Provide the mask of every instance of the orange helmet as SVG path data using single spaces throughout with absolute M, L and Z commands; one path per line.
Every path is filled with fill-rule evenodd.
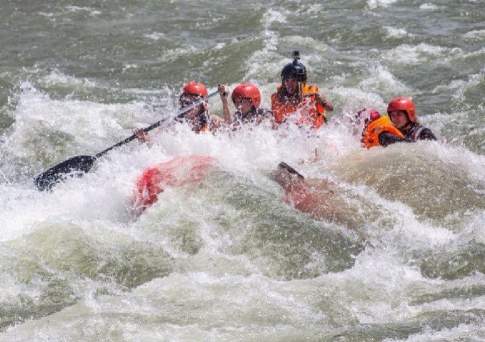
M 183 94 L 186 95 L 193 95 L 197 96 L 204 97 L 208 96 L 208 91 L 204 83 L 200 83 L 193 81 L 191 81 L 184 85 L 183 90 Z
M 408 118 L 411 122 L 415 122 L 417 121 L 416 114 L 416 108 L 414 103 L 411 97 L 400 96 L 394 98 L 389 102 L 387 110 L 388 114 L 395 111 L 403 111 L 407 113 Z
M 233 90 L 232 95 L 232 99 L 233 103 L 235 103 L 237 98 L 246 98 L 251 99 L 252 103 L 255 108 L 258 108 L 261 102 L 261 95 L 260 91 L 257 86 L 251 83 L 244 83 L 240 84 Z

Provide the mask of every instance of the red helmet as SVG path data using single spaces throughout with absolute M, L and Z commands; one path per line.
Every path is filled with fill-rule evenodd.
M 257 86 L 251 83 L 244 83 L 240 84 L 233 90 L 232 95 L 232 100 L 234 104 L 236 100 L 236 98 L 247 98 L 251 99 L 252 103 L 255 108 L 258 108 L 261 102 L 261 95 L 260 91 Z
M 193 95 L 197 96 L 204 97 L 208 96 L 208 91 L 204 83 L 200 83 L 193 81 L 191 81 L 184 85 L 183 90 L 183 94 L 188 95 Z
M 372 121 L 376 120 L 380 118 L 380 114 L 377 110 L 373 109 L 369 109 L 370 120 Z
M 373 121 L 379 119 L 381 115 L 380 114 L 378 111 L 378 110 L 371 108 L 364 108 L 356 113 L 356 118 L 362 120 Z
M 400 96 L 394 98 L 389 102 L 387 110 L 388 114 L 395 111 L 403 111 L 407 113 L 408 118 L 411 122 L 415 122 L 417 121 L 416 116 L 416 108 L 414 103 L 411 97 L 409 97 Z

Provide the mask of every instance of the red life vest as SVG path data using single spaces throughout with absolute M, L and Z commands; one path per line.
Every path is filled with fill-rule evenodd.
M 284 96 L 284 88 L 281 86 L 278 87 L 277 92 L 272 95 L 271 100 L 274 119 L 277 124 L 281 124 L 291 116 L 295 115 L 295 114 L 300 116 L 297 120 L 297 125 L 307 125 L 317 129 L 321 127 L 325 122 L 325 107 L 319 102 L 318 95 L 319 90 L 317 86 L 303 84 L 301 88 L 301 96 L 291 98 Z

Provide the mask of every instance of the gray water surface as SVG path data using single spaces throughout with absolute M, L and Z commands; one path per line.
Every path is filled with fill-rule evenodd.
M 0 341 L 485 341 L 485 172 L 485 47 L 485 7 L 483 1 L 416 1 L 392 0 L 310 1 L 152 1 L 148 0 L 74 1 L 3 0 L 0 6 L 0 311 Z M 62 184 L 52 193 L 37 193 L 30 178 L 57 162 L 79 154 L 94 154 L 130 135 L 134 128 L 143 127 L 173 113 L 181 86 L 190 79 L 204 81 L 212 90 L 220 82 L 233 86 L 248 79 L 260 86 L 266 108 L 280 79 L 279 74 L 294 49 L 300 50 L 311 81 L 334 103 L 336 109 L 318 136 L 309 136 L 293 127 L 276 132 L 266 126 L 215 135 L 194 135 L 186 126 L 153 133 L 152 145 L 130 144 L 102 158 L 88 175 Z M 413 95 L 420 120 L 437 134 L 439 141 L 363 151 L 347 122 L 348 116 L 365 106 L 385 111 L 388 100 L 395 95 Z M 211 155 L 218 160 L 217 169 L 200 186 L 168 189 L 153 207 L 138 217 L 132 211 L 133 184 L 144 168 L 173 157 L 190 154 Z M 283 159 L 312 179 L 330 178 L 341 190 L 335 203 L 344 203 L 350 220 L 316 220 L 283 202 L 283 192 L 268 174 Z M 222 114 L 218 98 L 210 101 L 212 113 Z M 316 147 L 322 156 L 315 163 L 299 163 L 312 158 Z

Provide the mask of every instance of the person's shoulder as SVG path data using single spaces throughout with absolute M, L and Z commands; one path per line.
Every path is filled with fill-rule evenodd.
M 272 100 L 284 96 L 284 89 L 285 89 L 281 84 L 279 85 L 278 85 L 275 92 L 273 94 L 272 92 L 271 98 Z
M 406 140 L 411 142 L 415 142 L 419 140 L 437 140 L 437 139 L 430 129 L 418 123 L 414 123 L 412 127 L 406 135 Z
M 436 136 L 433 133 L 431 129 L 427 127 L 422 126 L 418 129 L 420 129 L 419 134 L 417 138 L 421 140 L 437 140 Z
M 432 134 L 431 129 L 425 126 L 419 122 L 414 122 L 411 127 L 410 132 L 414 137 L 418 138 L 422 136 L 430 133 Z

